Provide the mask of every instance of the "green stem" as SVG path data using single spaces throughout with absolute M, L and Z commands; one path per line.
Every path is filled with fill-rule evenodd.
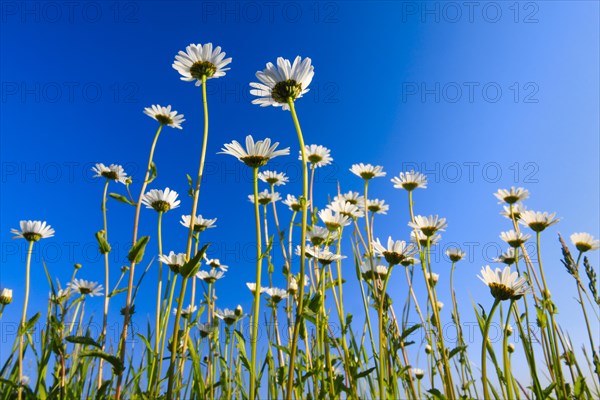
M 107 251 L 104 255 L 105 273 L 105 292 L 104 299 L 103 320 L 102 329 L 100 337 L 101 343 L 101 350 L 104 351 L 105 349 L 107 326 L 107 320 L 109 308 L 110 291 L 109 268 L 109 254 Z M 106 210 L 107 192 L 109 183 L 109 179 L 106 179 L 103 192 L 102 205 L 104 236 L 104 238 L 108 244 L 107 212 Z M 101 357 L 99 361 L 97 385 L 98 389 L 102 385 L 103 369 L 103 360 Z
M 18 361 L 19 369 L 19 383 L 18 396 L 19 400 L 22 398 L 23 367 L 24 345 L 25 326 L 27 321 L 27 310 L 29 298 L 30 284 L 30 274 L 31 258 L 34 241 L 29 241 L 26 263 L 25 288 L 25 296 L 22 310 L 22 314 L 20 326 L 19 339 L 19 357 Z
M 256 166 L 253 170 L 254 202 L 255 220 L 257 247 L 257 253 L 255 287 L 253 308 L 252 321 L 251 350 L 250 381 L 250 400 L 254 400 L 256 397 L 256 388 L 257 384 L 256 380 L 257 372 L 256 362 L 258 342 L 258 330 L 260 303 L 261 288 L 262 264 L 261 233 L 261 229 L 260 212 L 258 198 L 258 169 Z
M 489 400 L 490 398 L 488 386 L 487 373 L 487 359 L 486 355 L 489 330 L 491 323 L 493 315 L 497 308 L 500 303 L 500 300 L 496 299 L 490 311 L 484 327 L 482 342 L 481 358 L 482 374 L 482 382 L 484 394 L 484 400 Z
M 308 175 L 306 154 L 303 136 L 295 109 L 293 100 L 289 98 L 288 103 L 297 133 L 301 153 L 303 173 L 303 199 L 301 200 L 302 210 L 302 222 L 300 246 L 301 246 L 299 287 L 298 304 L 296 312 L 296 321 L 295 321 L 290 353 L 290 361 L 287 384 L 286 400 L 291 400 L 293 395 L 293 391 L 295 360 L 298 342 L 299 331 L 303 317 L 304 289 L 305 267 L 306 258 L 305 253 L 307 222 Z
M 503 336 L 503 352 L 504 372 L 507 390 L 507 400 L 513 400 L 513 393 L 512 389 L 513 385 L 513 380 L 512 376 L 510 363 L 508 349 L 508 327 L 511 316 L 511 313 L 515 300 L 511 300 L 507 314 L 506 320 L 505 324 L 503 328 L 504 335 Z
M 158 278 L 157 289 L 156 307 L 155 314 L 156 312 L 155 333 L 155 344 L 154 353 L 155 361 L 150 365 L 151 371 L 150 376 L 149 389 L 153 391 L 153 390 L 157 389 L 160 377 L 154 375 L 156 364 L 160 362 L 158 358 L 160 350 L 160 340 L 161 304 L 163 265 L 159 258 Z M 158 220 L 157 224 L 158 236 L 158 254 L 162 256 L 162 218 L 163 212 L 158 212 Z

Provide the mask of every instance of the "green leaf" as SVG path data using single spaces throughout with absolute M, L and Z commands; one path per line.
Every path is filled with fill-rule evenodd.
M 30 319 L 26 322 L 24 326 L 19 328 L 19 335 L 22 335 L 27 332 L 31 330 L 40 317 L 41 314 L 38 312 Z
M 422 327 L 422 325 L 420 324 L 416 324 L 403 331 L 401 336 L 400 339 L 403 340 L 405 339 L 418 329 Z
M 376 367 L 372 367 L 355 375 L 354 377 L 355 379 L 359 379 L 367 376 L 373 371 L 377 368 Z
M 73 336 L 67 336 L 65 339 L 67 342 L 86 345 L 95 346 L 93 347 L 101 348 L 101 345 L 95 341 L 95 340 L 88 336 L 77 336 L 71 335 Z
M 107 241 L 105 235 L 105 231 L 103 230 L 99 230 L 101 231 L 96 232 L 95 236 L 97 241 L 98 241 L 100 253 L 102 254 L 106 254 L 110 252 L 111 251 L 111 247 L 109 243 Z
M 131 205 L 135 206 L 136 204 L 132 202 L 124 196 L 116 193 L 109 193 L 109 196 L 114 199 L 120 202 Z
M 199 250 L 193 258 L 186 263 L 180 268 L 179 272 L 184 278 L 188 278 L 196 274 L 198 270 L 200 265 L 199 263 L 201 259 L 204 255 L 209 245 L 210 244 L 206 244 Z
M 433 388 L 427 391 L 427 392 L 433 395 L 433 397 L 437 399 L 441 399 L 445 400 L 447 398 L 437 389 Z
M 87 350 L 89 351 L 84 351 L 79 355 L 82 357 L 97 357 L 103 359 L 112 365 L 113 371 L 117 375 L 121 375 L 125 369 L 123 364 L 120 359 L 112 355 L 107 353 L 100 350 Z
M 139 263 L 143 259 L 145 248 L 150 238 L 149 236 L 144 236 L 138 240 L 136 244 L 132 246 L 132 247 L 128 254 L 128 260 L 133 263 Z
M 467 349 L 467 346 L 458 346 L 456 347 L 450 351 L 448 358 L 450 359 L 455 355 L 458 353 Z

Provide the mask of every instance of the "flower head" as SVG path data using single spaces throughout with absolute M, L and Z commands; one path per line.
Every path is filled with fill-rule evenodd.
M 418 215 L 414 217 L 414 222 L 409 222 L 408 225 L 414 229 L 419 230 L 426 236 L 429 237 L 433 236 L 436 232 L 440 231 L 444 231 L 447 226 L 446 219 L 444 218 L 440 218 L 438 215 L 425 217 L 425 216 Z
M 364 216 L 364 212 L 356 205 L 343 199 L 338 199 L 327 205 L 327 209 L 329 209 L 335 212 L 353 219 L 360 218 Z
M 421 173 L 413 170 L 407 172 L 401 172 L 398 177 L 395 177 L 390 181 L 394 184 L 394 188 L 404 189 L 410 192 L 417 188 L 421 188 L 423 189 L 427 188 L 427 176 Z
M 153 189 L 148 192 L 144 195 L 142 199 L 142 203 L 148 208 L 152 208 L 158 212 L 166 212 L 172 209 L 179 207 L 180 201 L 181 200 L 177 200 L 178 196 L 178 193 L 172 190 L 167 187 L 163 192 L 163 190 Z
M 302 206 L 299 199 L 292 195 L 288 194 L 286 198 L 282 203 L 286 205 L 291 209 L 289 210 L 296 212 L 301 211 L 302 207 Z
M 288 295 L 287 290 L 282 289 L 278 288 L 268 288 L 264 290 L 264 293 L 271 297 L 271 301 L 273 304 L 277 304 L 282 300 L 288 297 Z
M 557 213 L 539 212 L 530 210 L 526 210 L 521 213 L 521 217 L 520 222 L 525 225 L 529 226 L 529 228 L 536 232 L 541 232 L 550 226 L 556 224 L 560 219 L 555 217 Z
M 364 204 L 364 197 L 357 192 L 349 191 L 349 192 L 336 196 L 335 196 L 333 201 L 339 201 L 343 200 L 350 203 L 354 205 L 357 205 Z
M 7 305 L 11 303 L 13 299 L 13 293 L 12 289 L 4 288 L 0 291 L 0 305 Z
M 488 266 L 484 266 L 481 271 L 481 276 L 477 277 L 490 288 L 491 293 L 495 299 L 503 301 L 508 299 L 517 300 L 527 293 L 530 289 L 525 278 L 519 276 L 517 272 L 511 272 L 510 266 L 506 266 L 502 271 L 499 267 L 493 270 Z
M 171 111 L 171 104 L 165 107 L 158 105 L 152 105 L 151 107 L 147 107 L 144 109 L 144 113 L 157 121 L 162 125 L 167 125 L 174 128 L 182 129 L 181 123 L 185 121 L 183 113 L 178 115 L 177 111 Z
M 410 368 L 411 371 L 417 379 L 421 380 L 424 376 L 424 370 L 423 370 L 419 368 Z
M 319 226 L 313 226 L 311 230 L 307 234 L 307 238 L 314 246 L 318 246 L 324 244 L 328 246 L 332 243 L 337 239 L 339 235 L 336 231 L 331 232 L 326 228 Z
M 411 257 L 417 252 L 414 245 L 401 240 L 395 241 L 389 236 L 387 243 L 387 248 L 382 245 L 379 239 L 372 242 L 375 253 L 376 254 L 385 258 L 386 261 L 391 265 L 400 264 L 406 257 Z
M 510 246 L 515 248 L 519 247 L 523 244 L 532 237 L 528 234 L 524 234 L 520 232 L 517 232 L 513 230 L 509 230 L 511 231 L 501 232 L 500 237 L 503 241 L 507 242 Z
M 575 233 L 570 236 L 571 240 L 578 250 L 583 253 L 592 250 L 597 250 L 600 246 L 600 240 L 595 240 L 593 236 L 588 233 L 580 232 L 582 233 Z
M 366 261 L 361 263 L 360 268 L 362 275 L 365 280 L 369 280 L 377 278 L 383 279 L 387 276 L 388 272 L 388 268 L 384 265 L 378 264 L 376 260 Z
M 295 276 L 291 276 L 289 283 L 289 285 L 288 292 L 293 295 L 294 294 L 298 291 L 298 286 L 299 276 L 297 279 Z M 308 286 L 309 284 L 309 279 L 307 275 L 305 275 L 304 278 L 304 286 Z
M 385 173 L 382 166 L 374 166 L 371 164 L 366 164 L 360 163 L 358 164 L 354 164 L 350 169 L 350 171 L 359 177 L 363 178 L 365 180 L 369 180 L 376 177 L 382 177 L 386 175 L 386 171 Z
M 182 266 L 186 263 L 186 253 L 179 253 L 177 254 L 171 251 L 168 256 L 163 254 L 159 255 L 159 261 L 165 264 L 167 264 L 171 271 L 177 274 Z
M 326 226 L 329 231 L 335 231 L 344 226 L 347 226 L 351 224 L 351 219 L 347 216 L 340 213 L 335 213 L 330 209 L 323 209 L 318 212 L 318 215 Z
M 218 269 L 222 271 L 223 272 L 227 272 L 229 267 L 226 265 L 221 264 L 220 260 L 218 259 L 208 259 L 205 254 L 204 258 L 207 265 L 214 269 Z
M 246 148 L 244 149 L 240 143 L 234 140 L 230 143 L 226 143 L 219 154 L 228 154 L 233 156 L 245 163 L 248 167 L 257 168 L 263 166 L 271 159 L 278 156 L 289 154 L 289 147 L 281 150 L 276 150 L 279 144 L 278 141 L 271 145 L 271 139 L 260 140 L 255 143 L 252 136 L 248 135 L 246 138 Z
M 20 230 L 13 228 L 11 229 L 11 233 L 15 235 L 12 239 L 23 238 L 31 242 L 35 242 L 43 238 L 48 238 L 54 236 L 55 232 L 53 228 L 44 221 L 20 220 Z
M 289 181 L 287 176 L 284 173 L 272 171 L 263 171 L 258 174 L 258 179 L 272 186 L 276 186 L 283 185 Z
M 256 283 L 251 282 L 247 282 L 246 285 L 253 295 L 255 294 L 256 290 Z M 263 293 L 265 290 L 265 288 L 261 286 L 260 293 Z
M 241 315 L 237 310 L 231 310 L 227 308 L 223 310 L 218 309 L 214 314 L 216 317 L 224 321 L 227 325 L 231 325 L 238 321 L 243 315 Z
M 426 277 L 428 282 L 431 287 L 435 287 L 436 286 L 439 279 L 439 274 L 435 273 L 426 272 Z
M 315 168 L 322 167 L 330 164 L 334 160 L 330 155 L 330 150 L 322 145 L 317 145 L 314 144 L 310 145 L 305 145 L 305 154 L 308 162 L 312 164 L 310 165 Z M 299 160 L 302 160 L 302 154 L 300 150 Z
M 380 214 L 386 214 L 389 209 L 389 205 L 385 204 L 385 200 L 373 199 L 368 199 L 367 202 L 367 208 L 369 212 Z M 364 207 L 364 204 L 361 206 Z
M 224 272 L 220 271 L 217 271 L 217 269 L 212 269 L 209 271 L 199 271 L 196 273 L 196 277 L 206 282 L 207 283 L 211 284 L 224 277 Z
M 317 247 L 311 248 L 306 246 L 305 251 L 308 256 L 315 258 L 323 265 L 328 265 L 335 261 L 338 261 L 347 257 L 340 255 L 333 253 L 326 248 L 324 249 L 320 249 Z M 297 246 L 297 254 L 300 255 L 300 246 Z
M 193 313 L 197 310 L 197 306 L 189 304 L 186 308 L 182 308 L 180 316 L 185 319 L 190 319 Z M 173 308 L 172 312 L 175 317 L 177 313 L 177 308 Z
M 221 51 L 221 47 L 214 48 L 212 43 L 205 44 L 191 44 L 186 47 L 186 51 L 180 51 L 175 57 L 175 61 L 171 66 L 181 74 L 181 80 L 186 81 L 196 81 L 195 85 L 199 87 L 202 83 L 202 77 L 204 76 L 208 79 L 221 77 L 225 75 L 225 72 L 231 68 L 223 68 L 232 62 L 232 58 L 225 58 L 226 53 Z
M 88 295 L 91 297 L 98 296 L 102 295 L 103 286 L 97 282 L 93 282 L 81 279 L 75 279 L 67 285 L 67 289 L 73 291 L 78 292 L 82 295 Z
M 450 248 L 446 250 L 446 256 L 454 263 L 460 261 L 465 257 L 466 253 L 463 251 L 457 248 Z
M 125 184 L 127 183 L 127 175 L 121 165 L 111 164 L 110 166 L 106 166 L 102 163 L 97 163 L 91 170 L 97 174 L 93 177 L 103 177 L 109 180 L 113 180 Z
M 422 231 L 416 231 L 414 230 L 410 232 L 411 239 L 414 243 L 418 243 L 423 247 L 427 246 L 428 242 L 428 240 L 431 246 L 438 244 L 441 239 L 441 235 L 437 233 L 430 237 L 426 236 Z
M 511 265 L 515 263 L 520 258 L 521 258 L 517 253 L 514 247 L 510 247 L 503 253 L 497 258 L 494 259 L 494 262 L 501 263 L 503 263 L 507 265 Z
M 311 64 L 311 59 L 297 56 L 292 65 L 289 60 L 281 57 L 277 58 L 277 66 L 269 62 L 263 71 L 257 71 L 256 76 L 261 83 L 252 82 L 250 93 L 258 98 L 251 102 L 262 107 L 270 106 L 281 107 L 285 110 L 289 110 L 288 102 L 300 98 L 309 91 L 308 87 L 310 84 L 314 75 L 314 68 Z
M 198 215 L 194 220 L 194 228 L 193 228 L 195 232 L 201 232 L 207 229 L 212 228 L 216 228 L 215 222 L 217 221 L 217 218 L 211 219 L 203 219 L 202 215 Z M 189 229 L 191 221 L 191 215 L 183 215 L 180 223 Z
M 259 193 L 258 194 L 258 203 L 262 205 L 265 205 L 276 202 L 280 200 L 281 200 L 280 194 L 277 192 L 271 192 L 266 189 L 265 190 Z M 249 201 L 254 204 L 254 194 L 250 194 L 252 195 L 248 195 Z
M 521 215 L 522 212 L 526 210 L 526 206 L 520 203 L 515 203 L 515 204 L 503 206 L 503 211 L 500 212 L 500 214 L 507 218 L 512 220 L 512 219 L 516 220 L 520 219 Z
M 528 190 L 521 188 L 517 188 L 513 186 L 509 189 L 500 189 L 493 195 L 499 200 L 500 200 L 499 204 L 502 204 L 504 202 L 508 204 L 514 204 L 518 202 L 522 201 L 528 198 L 529 194 Z

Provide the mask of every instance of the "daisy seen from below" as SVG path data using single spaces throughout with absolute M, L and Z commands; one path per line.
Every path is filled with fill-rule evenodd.
M 48 238 L 54 236 L 55 232 L 53 228 L 44 221 L 30 220 L 20 220 L 20 229 L 11 228 L 11 233 L 15 235 L 13 239 L 23 238 L 30 242 L 35 242 L 41 239 Z
M 391 178 L 391 182 L 394 183 L 394 188 L 403 189 L 410 192 L 417 188 L 421 188 L 423 189 L 427 188 L 427 176 L 421 173 L 413 170 L 407 172 L 401 172 L 398 177 Z
M 201 232 L 207 229 L 212 228 L 218 227 L 215 224 L 218 218 L 210 219 L 203 219 L 202 215 L 198 215 L 194 220 L 194 228 L 193 228 L 195 232 Z M 191 221 L 191 215 L 182 215 L 182 220 L 180 221 L 181 225 L 189 229 Z
M 177 254 L 172 251 L 167 255 L 163 254 L 159 255 L 159 261 L 166 265 L 170 268 L 173 273 L 178 273 L 180 269 L 186 262 L 186 253 L 179 253 Z
M 353 219 L 357 218 L 361 218 L 364 216 L 364 212 L 356 205 L 342 199 L 333 202 L 327 205 L 327 209 L 329 209 L 335 212 Z
M 288 206 L 290 210 L 294 212 L 298 212 L 302 210 L 302 206 L 299 199 L 295 198 L 297 197 L 289 194 L 288 194 L 286 198 L 282 203 Z
M 503 269 L 497 268 L 493 270 L 488 266 L 484 266 L 481 271 L 481 276 L 478 275 L 478 278 L 489 287 L 492 295 L 496 300 L 503 301 L 511 299 L 516 301 L 529 291 L 529 287 L 525 278 L 519 276 L 518 272 L 513 272 L 509 266 L 507 266 Z
M 177 111 L 171 111 L 171 104 L 165 107 L 158 105 L 151 105 L 151 107 L 147 107 L 144 109 L 144 113 L 157 121 L 162 125 L 166 125 L 173 128 L 182 129 L 181 125 L 185 120 L 183 114 L 178 114 Z
M 411 257 L 417 252 L 414 245 L 401 240 L 394 241 L 390 235 L 387 242 L 387 247 L 383 246 L 378 238 L 372 242 L 375 254 L 382 257 L 391 265 L 399 264 L 406 258 Z
M 521 187 L 517 188 L 513 186 L 509 189 L 500 189 L 493 195 L 500 201 L 499 204 L 501 204 L 504 202 L 508 204 L 514 204 L 523 201 L 529 197 L 529 191 Z
M 254 142 L 253 136 L 247 135 L 245 143 L 245 148 L 238 142 L 234 140 L 230 143 L 224 144 L 224 147 L 219 154 L 227 154 L 235 157 L 239 160 L 243 162 L 248 166 L 252 168 L 257 168 L 266 165 L 269 160 L 275 157 L 289 154 L 289 148 L 278 150 L 276 150 L 279 144 L 277 141 L 271 146 L 271 139 L 268 138 Z
M 102 163 L 97 163 L 91 170 L 97 174 L 93 177 L 103 177 L 107 179 L 119 182 L 123 184 L 127 184 L 127 175 L 121 165 L 113 164 L 106 166 Z
M 555 218 L 556 213 L 541 212 L 529 210 L 521 212 L 521 217 L 520 222 L 525 225 L 526 225 L 535 232 L 538 233 L 543 231 L 550 226 L 555 224 L 559 222 L 560 218 Z
M 580 233 L 575 233 L 570 236 L 572 242 L 581 253 L 586 252 L 592 250 L 596 250 L 600 248 L 600 240 L 595 240 L 593 236 L 588 233 L 582 232 Z
M 347 226 L 351 224 L 351 219 L 347 216 L 340 213 L 333 212 L 331 209 L 323 209 L 318 212 L 318 215 L 321 219 L 329 231 L 335 231 L 342 227 Z
M 359 205 L 364 204 L 364 198 L 360 193 L 352 191 L 339 195 L 335 196 L 333 202 L 343 200 L 355 205 Z
M 446 219 L 442 218 L 437 215 L 425 216 L 418 215 L 414 217 L 414 222 L 409 222 L 408 225 L 412 228 L 421 231 L 426 237 L 430 237 L 439 231 L 444 231 L 447 226 Z
M 276 202 L 280 200 L 281 200 L 280 194 L 277 192 L 271 192 L 266 189 L 264 190 L 258 194 L 258 203 L 262 205 L 265 205 Z M 248 194 L 249 201 L 254 204 L 254 195 L 253 194 L 249 195 Z
M 178 193 L 172 190 L 167 187 L 163 192 L 163 190 L 153 189 L 143 195 L 142 202 L 148 208 L 152 208 L 158 212 L 166 212 L 172 209 L 179 207 L 180 203 L 180 200 L 178 200 Z
M 354 164 L 350 169 L 351 172 L 357 176 L 365 180 L 369 180 L 378 177 L 382 177 L 386 175 L 386 171 L 385 173 L 382 166 L 374 166 L 371 164 L 366 164 L 361 163 L 357 164 Z
M 218 78 L 224 76 L 229 68 L 224 68 L 231 63 L 232 58 L 225 58 L 226 53 L 222 51 L 220 45 L 214 48 L 212 43 L 203 44 L 191 44 L 187 46 L 185 51 L 179 51 L 172 66 L 176 70 L 181 74 L 181 80 L 191 82 L 196 81 L 195 86 L 200 86 L 203 79 L 207 79 Z
M 507 265 L 511 265 L 513 264 L 521 258 L 521 256 L 517 257 L 517 253 L 514 247 L 511 247 L 501 254 L 496 258 L 494 258 L 494 262 L 499 263 L 503 263 Z
M 293 64 L 287 59 L 280 57 L 277 60 L 277 66 L 269 62 L 264 70 L 256 72 L 256 77 L 260 82 L 254 82 L 250 83 L 251 88 L 250 93 L 258 98 L 252 100 L 252 103 L 265 107 L 269 106 L 280 107 L 284 110 L 289 110 L 289 103 L 294 101 L 302 96 L 309 91 L 308 87 L 313 79 L 314 73 L 314 68 L 309 57 L 303 59 L 298 55 L 294 60 Z
M 368 199 L 367 202 L 367 208 L 369 212 L 377 214 L 386 214 L 389 209 L 389 205 L 385 204 L 385 200 L 373 199 Z M 364 207 L 364 204 L 362 204 L 362 207 Z
M 211 284 L 224 277 L 224 272 L 220 271 L 216 270 L 218 269 L 211 268 L 211 270 L 207 272 L 208 271 L 199 271 L 196 273 L 196 277 L 206 282 L 207 283 Z
M 272 186 L 276 186 L 285 185 L 289 181 L 288 177 L 284 173 L 273 171 L 263 171 L 258 174 L 258 179 Z
M 450 248 L 446 250 L 446 255 L 452 262 L 456 262 L 460 261 L 466 256 L 465 252 L 457 248 Z
M 307 161 L 311 164 L 311 168 L 317 168 L 322 167 L 328 165 L 332 163 L 333 159 L 330 155 L 330 150 L 324 146 L 320 145 L 311 144 L 305 146 L 305 152 Z M 299 160 L 302 160 L 302 154 L 303 153 L 299 152 Z
M 99 296 L 103 295 L 102 290 L 103 290 L 103 286 L 97 282 L 88 281 L 83 279 L 75 279 L 67 285 L 67 289 L 71 291 L 78 292 L 84 296 L 89 295 L 90 297 Z
M 519 247 L 531 238 L 531 235 L 518 232 L 513 230 L 509 230 L 511 231 L 501 232 L 500 237 L 503 241 L 507 242 L 510 246 L 515 248 Z
M 277 304 L 284 299 L 288 297 L 288 295 L 287 290 L 278 288 L 276 288 L 270 287 L 272 288 L 267 288 L 262 292 L 266 294 L 270 297 L 270 301 L 274 304 Z

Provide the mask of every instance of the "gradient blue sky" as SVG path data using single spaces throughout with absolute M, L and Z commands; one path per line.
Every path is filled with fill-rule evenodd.
M 315 200 L 321 209 L 340 184 L 343 191 L 361 190 L 361 181 L 347 170 L 356 161 L 383 165 L 389 176 L 372 181 L 371 196 L 383 198 L 392 206 L 387 216 L 376 219 L 376 237 L 408 239 L 406 193 L 393 189 L 389 179 L 401 171 L 416 168 L 429 175 L 429 189 L 416 193 L 416 213 L 444 215 L 449 223 L 434 269 L 441 274 L 441 284 L 447 285 L 450 264 L 441 253 L 449 244 L 457 244 L 470 252 L 467 261 L 459 265 L 456 281 L 464 321 L 473 321 L 471 298 L 487 307 L 492 303 L 487 288 L 476 279 L 479 269 L 506 247 L 497 236 L 509 227 L 493 194 L 499 187 L 524 186 L 531 191 L 530 209 L 555 211 L 563 220 L 543 234 L 543 252 L 549 283 L 561 312 L 558 320 L 571 331 L 575 343 L 583 341 L 573 283 L 560 263 L 560 249 L 555 235 L 584 231 L 599 237 L 599 4 L 593 1 L 511 2 L 481 2 L 471 8 L 460 2 L 222 2 L 218 1 L 58 2 L 2 2 L 1 6 L 1 109 L 0 285 L 15 289 L 15 302 L 5 311 L 2 345 L 11 343 L 22 302 L 26 241 L 13 241 L 9 232 L 22 219 L 46 219 L 56 230 L 56 237 L 37 243 L 30 311 L 45 309 L 48 289 L 40 258 L 63 284 L 69 280 L 74 262 L 83 263 L 79 278 L 103 281 L 103 264 L 93 234 L 102 227 L 100 204 L 103 182 L 92 179 L 91 167 L 97 162 L 122 164 L 134 178 L 133 193 L 137 193 L 156 123 L 141 112 L 149 104 L 170 104 L 187 118 L 182 131 L 166 128 L 161 135 L 155 159 L 159 173 L 151 188 L 170 187 L 184 194 L 187 189 L 185 174 L 195 175 L 201 142 L 202 117 L 200 88 L 181 80 L 171 66 L 175 53 L 190 43 L 213 42 L 234 58 L 226 77 L 209 82 L 210 133 L 207 170 L 199 208 L 205 217 L 218 217 L 218 227 L 202 237 L 214 244 L 208 253 L 231 267 L 227 278 L 219 283 L 219 306 L 250 308 L 251 299 L 244 284 L 254 278 L 252 208 L 246 197 L 251 191 L 251 174 L 232 157 L 216 154 L 224 143 L 251 133 L 257 138 L 270 137 L 291 149 L 292 156 L 274 160 L 270 167 L 288 172 L 292 181 L 281 193 L 300 193 L 298 147 L 289 112 L 252 105 L 248 89 L 256 71 L 277 57 L 309 56 L 316 68 L 310 92 L 296 103 L 306 142 L 330 147 L 335 164 L 319 171 Z M 108 211 L 114 278 L 126 258 L 133 217 L 132 207 L 111 201 Z M 183 251 L 186 230 L 179 225 L 180 214 L 189 214 L 192 200 L 182 195 L 182 207 L 164 215 L 164 250 Z M 156 213 L 142 210 L 141 233 L 156 237 Z M 156 272 L 152 267 L 138 298 L 152 299 Z M 390 286 L 399 305 L 407 292 L 400 272 Z M 144 326 L 152 307 L 138 299 L 136 323 Z M 113 315 L 124 304 L 124 296 L 112 300 Z M 158 252 L 153 239 L 144 262 Z M 92 299 L 89 305 L 100 313 L 102 300 Z M 353 310 L 360 311 L 360 303 L 347 296 Z M 348 265 L 348 281 L 354 281 L 353 267 Z M 599 266 L 597 252 L 591 255 L 592 265 Z M 123 186 L 111 185 L 111 191 L 123 193 Z M 445 289 L 441 300 L 451 303 Z M 282 209 L 280 217 L 286 220 L 290 215 Z

